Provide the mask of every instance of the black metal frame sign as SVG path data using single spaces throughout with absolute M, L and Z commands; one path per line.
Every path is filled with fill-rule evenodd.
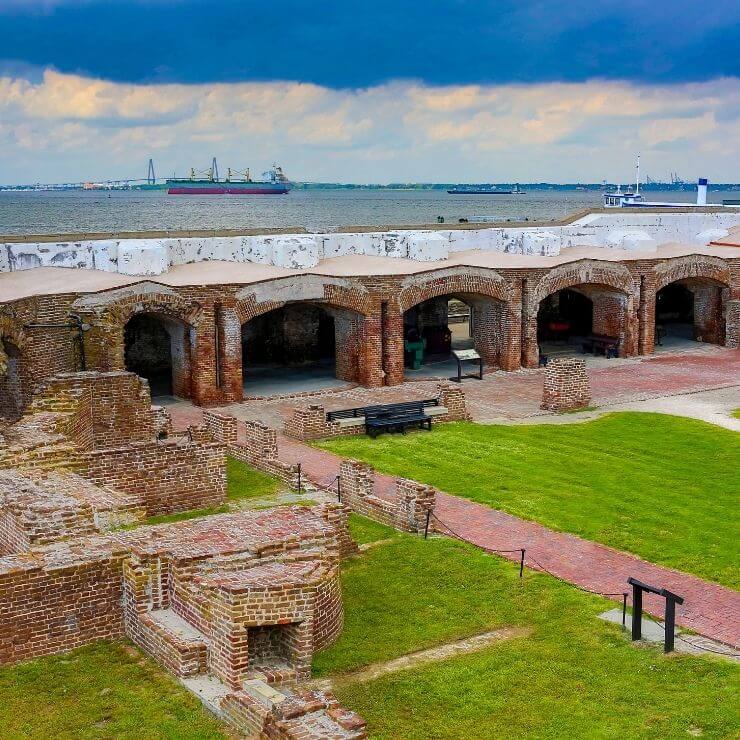
M 483 379 L 483 362 L 481 357 L 475 349 L 466 349 L 464 350 L 453 350 L 452 353 L 457 361 L 457 376 L 449 379 L 455 382 L 461 383 L 463 378 Z M 477 373 L 462 374 L 462 361 L 470 361 L 479 363 L 479 369 Z
M 668 653 L 674 651 L 675 631 L 675 606 L 685 603 L 683 597 L 677 595 L 664 588 L 657 588 L 644 583 L 630 576 L 627 581 L 633 589 L 632 641 L 640 640 L 642 635 L 642 600 L 643 592 L 649 592 L 665 598 L 665 623 L 664 627 L 665 633 L 664 652 Z

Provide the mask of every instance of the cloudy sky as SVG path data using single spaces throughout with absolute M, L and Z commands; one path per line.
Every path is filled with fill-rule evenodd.
M 0 0 L 0 183 L 143 177 L 150 156 L 160 176 L 207 166 L 215 155 L 222 167 L 262 169 L 275 160 L 296 180 L 359 182 L 463 181 L 574 181 L 629 180 L 637 151 L 642 155 L 643 171 L 658 179 L 675 170 L 690 180 L 701 174 L 715 181 L 740 181 L 740 1 L 626 0 L 614 4 L 587 0 L 280 0 Z

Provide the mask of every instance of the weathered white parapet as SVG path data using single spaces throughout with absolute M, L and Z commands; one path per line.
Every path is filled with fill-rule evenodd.
M 281 235 L 266 238 L 266 242 L 271 246 L 273 264 L 277 266 L 295 269 L 304 269 L 317 265 L 320 259 L 318 240 L 315 235 Z
M 614 230 L 609 232 L 606 238 L 606 246 L 612 248 L 623 249 L 629 251 L 657 251 L 657 241 L 644 231 L 638 230 Z
M 167 247 L 162 244 L 162 240 L 127 240 L 120 243 L 117 248 L 118 260 L 118 272 L 127 275 L 157 275 L 167 272 L 170 266 L 169 253 Z
M 740 226 L 740 211 L 674 213 L 660 212 L 622 213 L 617 209 L 615 213 L 591 214 L 565 226 L 554 224 L 548 227 L 522 226 L 469 229 L 426 229 L 377 232 L 298 234 L 87 240 L 63 242 L 21 242 L 0 244 L 0 273 L 48 266 L 109 271 L 129 275 L 158 275 L 175 265 L 211 261 L 261 264 L 300 270 L 313 268 L 322 260 L 351 255 L 365 255 L 426 262 L 446 260 L 451 253 L 474 250 L 537 256 L 556 256 L 566 247 L 588 247 L 653 252 L 662 244 L 675 242 L 692 245 L 704 245 L 727 236 L 730 228 Z

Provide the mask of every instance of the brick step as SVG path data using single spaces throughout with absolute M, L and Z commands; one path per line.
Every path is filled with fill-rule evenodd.
M 171 609 L 161 609 L 149 612 L 140 616 L 141 625 L 148 633 L 146 641 L 148 650 L 170 667 L 179 677 L 186 677 L 207 673 L 207 652 L 208 640 L 203 634 Z

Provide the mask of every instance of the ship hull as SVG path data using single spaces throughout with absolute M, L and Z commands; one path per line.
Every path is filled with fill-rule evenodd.
M 289 193 L 290 185 L 283 183 L 270 183 L 246 182 L 242 183 L 232 182 L 167 182 L 167 194 L 174 195 L 282 195 Z

